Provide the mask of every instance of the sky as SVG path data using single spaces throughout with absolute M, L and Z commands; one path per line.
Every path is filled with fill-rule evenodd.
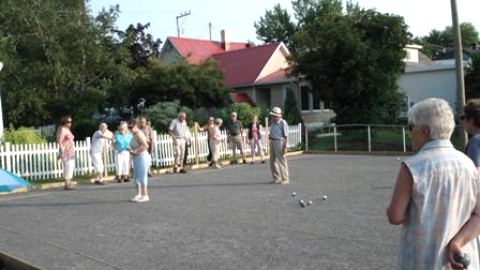
M 151 27 L 146 31 L 155 37 L 165 41 L 168 36 L 177 36 L 177 16 L 191 14 L 178 18 L 181 37 L 201 39 L 209 39 L 211 30 L 211 39 L 220 41 L 220 31 L 223 29 L 227 30 L 228 39 L 232 41 L 243 42 L 251 41 L 257 44 L 261 43 L 256 37 L 254 22 L 258 22 L 261 17 L 265 15 L 266 10 L 272 10 L 275 4 L 279 3 L 284 8 L 293 16 L 293 11 L 291 7 L 291 0 L 244 0 L 238 1 L 200 0 L 90 0 L 89 5 L 93 15 L 105 8 L 118 4 L 121 12 L 117 21 L 117 27 L 121 30 L 127 29 L 128 25 L 140 23 L 145 24 L 149 22 Z M 441 30 L 452 24 L 451 1 L 445 0 L 351 0 L 366 9 L 374 9 L 379 12 L 403 16 L 413 36 L 427 36 L 432 29 Z M 471 22 L 480 32 L 480 17 L 478 13 L 480 6 L 480 0 L 457 0 L 457 5 L 459 22 Z

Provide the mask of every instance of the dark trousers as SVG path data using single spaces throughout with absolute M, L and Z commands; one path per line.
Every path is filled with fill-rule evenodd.
M 207 144 L 208 142 L 208 147 L 209 153 L 207 157 L 207 161 L 210 162 L 212 161 L 212 153 L 210 145 L 210 139 L 208 139 Z
M 187 165 L 187 161 L 188 153 L 189 149 L 188 144 L 189 143 L 185 142 L 185 151 L 183 161 L 183 165 Z

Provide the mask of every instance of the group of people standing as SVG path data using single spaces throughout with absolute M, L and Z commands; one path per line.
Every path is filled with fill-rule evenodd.
M 154 131 L 148 126 L 146 117 L 140 117 L 138 122 L 134 119 L 120 122 L 118 130 L 113 133 L 109 130 L 106 123 L 101 123 L 92 136 L 90 153 L 95 173 L 95 185 L 105 185 L 104 178 L 105 169 L 104 162 L 105 147 L 110 141 L 115 153 L 115 159 L 116 179 L 118 183 L 130 181 L 130 169 L 133 164 L 133 180 L 136 186 L 136 194 L 130 201 L 135 202 L 147 202 L 149 199 L 147 187 L 152 154 L 155 143 Z M 275 106 L 270 113 L 272 120 L 270 128 L 269 137 L 271 147 L 270 162 L 274 182 L 280 184 L 289 184 L 288 169 L 285 157 L 287 147 L 288 125 L 282 118 L 281 109 Z M 72 180 L 75 161 L 74 136 L 71 130 L 72 116 L 65 116 L 61 120 L 57 133 L 57 141 L 59 145 L 59 158 L 62 162 L 63 166 L 64 187 L 68 190 L 74 189 Z M 185 167 L 187 154 L 192 141 L 192 136 L 186 121 L 186 116 L 185 112 L 180 112 L 177 119 L 172 120 L 168 128 L 168 133 L 172 138 L 175 151 L 173 173 L 186 173 Z M 210 117 L 207 124 L 202 127 L 197 127 L 198 131 L 208 131 L 209 160 L 211 167 L 220 168 L 220 148 L 222 140 L 220 129 L 223 123 L 222 119 Z M 243 146 L 244 132 L 241 122 L 237 120 L 237 113 L 232 111 L 230 120 L 226 127 L 227 133 L 227 138 L 233 153 L 232 165 L 237 163 L 236 153 L 238 148 L 242 157 L 243 163 L 246 163 Z M 249 127 L 248 138 L 252 152 L 252 164 L 254 164 L 256 150 L 260 152 L 261 162 L 265 163 L 264 158 L 261 129 L 262 127 L 258 121 L 258 117 L 254 116 Z
M 271 123 L 268 134 L 270 145 L 270 165 L 274 183 L 281 184 L 289 184 L 289 178 L 287 162 L 285 156 L 287 152 L 288 124 L 282 117 L 282 110 L 278 107 L 274 107 L 270 113 Z M 232 159 L 229 164 L 238 164 L 237 154 L 237 150 L 239 151 L 244 164 L 247 163 L 245 156 L 244 145 L 244 131 L 242 123 L 238 120 L 236 112 L 231 112 L 230 116 L 230 120 L 225 126 L 227 137 L 227 142 L 232 152 Z M 217 168 L 221 168 L 218 162 L 221 139 L 220 128 L 223 122 L 220 118 L 215 119 L 210 117 L 207 124 L 202 127 L 197 127 L 198 131 L 207 131 L 208 135 L 210 153 L 207 159 L 212 167 Z M 261 159 L 261 163 L 265 163 L 261 132 L 262 128 L 257 115 L 254 115 L 248 128 L 248 141 L 251 151 L 251 164 L 254 164 L 257 150 Z
M 146 118 L 141 117 L 138 124 L 134 118 L 128 122 L 124 121 L 120 122 L 118 129 L 115 133 L 110 132 L 106 123 L 101 123 L 97 131 L 93 134 L 89 153 L 91 157 L 95 173 L 96 178 L 94 183 L 98 185 L 104 185 L 104 179 L 103 177 L 105 169 L 104 162 L 104 148 L 108 142 L 112 142 L 115 154 L 116 179 L 118 183 L 125 182 L 129 182 L 130 169 L 133 163 L 133 176 L 136 187 L 137 193 L 131 201 L 138 202 L 144 202 L 149 201 L 147 188 L 150 164 L 151 164 L 151 154 L 155 140 L 152 129 L 147 124 Z M 62 162 L 63 168 L 64 186 L 67 191 L 75 188 L 72 181 L 75 162 L 74 136 L 71 130 L 72 120 L 72 116 L 66 116 L 61 119 L 60 125 L 57 131 L 57 142 L 59 145 L 59 158 Z

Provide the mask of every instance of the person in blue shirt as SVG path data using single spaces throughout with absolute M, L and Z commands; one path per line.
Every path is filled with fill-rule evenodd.
M 465 149 L 465 154 L 472 160 L 479 171 L 480 171 L 480 99 L 473 99 L 469 100 L 465 106 L 464 106 L 462 115 L 460 115 L 460 120 L 463 121 L 463 125 L 465 130 L 469 135 L 470 137 Z
M 114 144 L 113 144 L 115 151 L 116 178 L 117 182 L 120 183 L 123 181 L 127 182 L 129 181 L 130 167 L 130 154 L 128 150 L 131 141 L 133 136 L 128 130 L 128 125 L 126 121 L 122 121 L 119 126 L 118 130 L 115 132 L 113 140 Z

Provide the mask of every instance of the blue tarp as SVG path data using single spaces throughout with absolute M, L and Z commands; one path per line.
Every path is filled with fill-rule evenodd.
M 30 186 L 32 185 L 22 178 L 6 170 L 2 169 L 0 169 L 0 192 L 9 192 L 14 190 L 15 189 L 23 187 L 32 187 Z

